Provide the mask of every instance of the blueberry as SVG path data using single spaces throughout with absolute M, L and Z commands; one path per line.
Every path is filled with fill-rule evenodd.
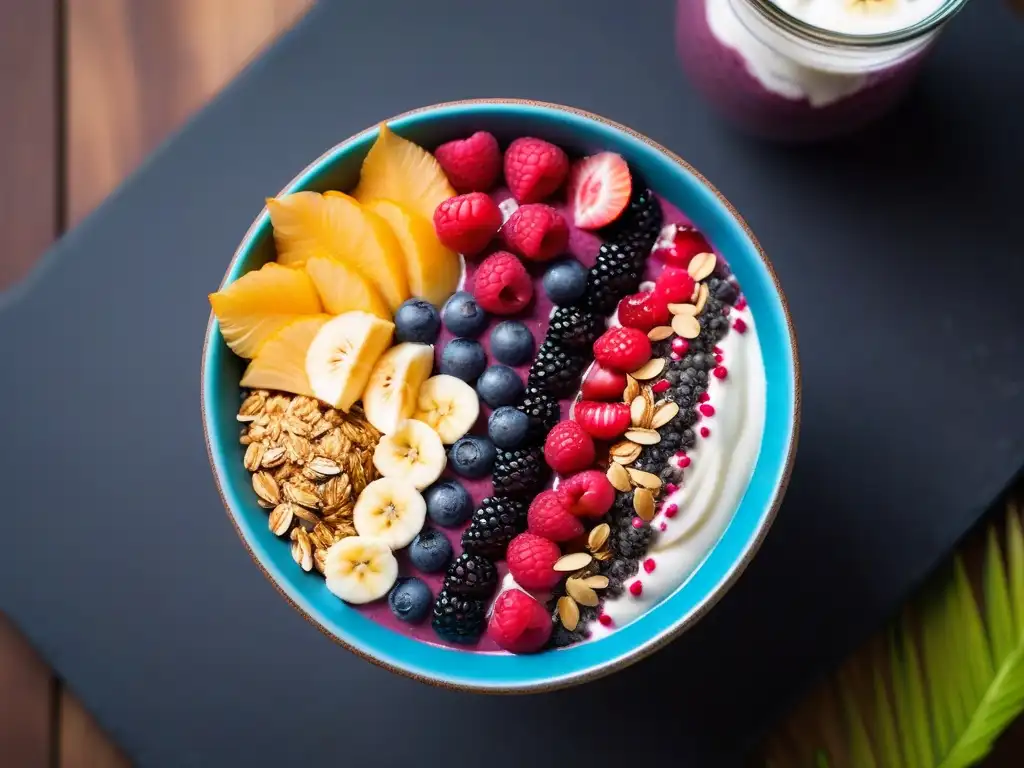
M 503 365 L 493 365 L 486 369 L 480 377 L 476 387 L 479 397 L 488 405 L 493 408 L 512 404 L 518 401 L 524 390 L 524 385 L 518 374 L 510 367 Z
M 450 332 L 458 336 L 475 338 L 483 332 L 488 322 L 487 314 L 479 305 L 471 294 L 466 291 L 458 291 L 450 297 L 443 307 L 442 316 L 444 324 Z
M 488 435 L 496 446 L 503 449 L 514 449 L 520 447 L 525 441 L 530 425 L 530 419 L 525 413 L 512 406 L 502 406 L 493 411 L 488 421 Z
M 464 338 L 454 338 L 443 349 L 439 368 L 440 373 L 454 376 L 468 383 L 473 383 L 483 373 L 487 364 L 486 355 L 482 346 L 478 341 Z
M 544 289 L 551 301 L 557 305 L 570 305 L 582 297 L 586 289 L 588 270 L 578 261 L 574 259 L 565 259 L 552 264 L 545 273 L 542 280 Z
M 427 506 L 427 514 L 434 523 L 447 527 L 457 526 L 467 521 L 473 513 L 473 502 L 469 492 L 456 480 L 443 480 L 426 489 L 424 495 Z
M 393 613 L 398 619 L 408 622 L 418 622 L 425 618 L 430 611 L 433 600 L 433 596 L 430 589 L 425 582 L 417 578 L 404 578 L 398 580 L 388 595 L 388 603 Z
M 439 335 L 441 322 L 439 313 L 435 307 L 425 300 L 413 298 L 407 300 L 400 305 L 395 314 L 395 337 L 398 342 L 416 342 L 430 344 L 434 343 Z
M 471 479 L 480 478 L 490 473 L 494 461 L 496 457 L 496 449 L 489 439 L 473 435 L 468 435 L 458 440 L 449 450 L 449 460 L 453 470 L 463 477 Z
M 415 537 L 410 546 L 409 551 L 410 559 L 414 567 L 425 573 L 435 573 L 444 569 L 451 558 L 453 552 L 451 543 L 445 535 L 437 529 L 425 528 Z
M 520 321 L 503 321 L 493 329 L 490 336 L 491 352 L 499 362 L 514 366 L 523 364 L 533 359 L 535 346 L 534 338 L 529 329 Z

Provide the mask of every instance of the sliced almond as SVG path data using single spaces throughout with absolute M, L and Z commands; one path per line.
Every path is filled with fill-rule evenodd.
M 613 553 L 610 548 L 604 548 L 595 553 L 594 554 L 594 559 L 600 561 L 607 561 L 613 557 Z
M 629 430 L 625 433 L 625 437 L 631 441 L 640 445 L 654 445 L 660 442 L 660 436 L 657 430 L 638 428 Z
M 604 589 L 608 587 L 609 583 L 608 577 L 603 575 L 594 575 L 582 580 L 584 584 L 593 589 Z
M 709 296 L 709 290 L 706 283 L 700 283 L 698 297 L 696 304 L 697 314 L 698 315 L 703 311 Z
M 645 398 L 640 394 L 630 402 L 630 412 L 632 425 L 640 427 L 644 427 L 645 412 L 647 405 Z
M 651 424 L 651 428 L 659 429 L 669 423 L 679 412 L 679 406 L 675 402 L 666 400 L 661 402 L 656 408 Z
M 655 405 L 655 398 L 653 390 L 650 385 L 644 385 L 642 389 L 642 394 L 649 407 L 650 417 L 653 417 L 653 413 Z
M 640 387 L 638 381 L 628 374 L 626 375 L 627 384 L 623 394 L 623 402 L 628 404 L 632 402 L 634 398 L 640 394 Z
M 711 275 L 716 265 L 716 256 L 711 253 L 701 253 L 693 257 L 687 268 L 689 275 L 696 281 L 701 281 Z
M 659 476 L 652 473 L 631 468 L 627 468 L 627 472 L 634 484 L 649 490 L 656 491 L 662 487 L 662 482 Z
M 605 522 L 594 527 L 589 533 L 587 546 L 592 551 L 597 551 L 601 549 L 607 541 L 610 535 L 610 525 Z
M 655 508 L 654 497 L 650 490 L 643 488 L 637 488 L 634 493 L 633 503 L 634 509 L 639 517 L 643 520 L 647 522 L 651 521 L 655 514 Z
M 684 315 L 695 316 L 698 312 L 697 308 L 692 304 L 686 303 L 677 303 L 675 304 L 669 304 L 668 307 L 669 311 L 674 315 Z
M 295 506 L 289 502 L 285 502 L 275 507 L 270 513 L 268 520 L 268 526 L 272 533 L 277 536 L 282 536 L 289 532 L 293 519 Z
M 673 335 L 672 327 L 668 326 L 657 326 L 647 333 L 650 341 L 657 342 L 667 339 Z
M 609 481 L 615 489 L 621 492 L 628 492 L 632 487 L 628 474 L 625 469 L 621 464 L 613 462 L 608 468 L 606 475 Z
M 697 338 L 700 333 L 700 325 L 695 317 L 686 315 L 676 315 L 672 321 L 672 328 L 681 337 L 687 339 Z
M 568 594 L 577 604 L 595 608 L 599 603 L 599 598 L 596 592 L 579 579 L 569 578 L 566 583 L 566 590 Z
M 632 463 L 638 459 L 642 450 L 641 446 L 632 442 L 627 440 L 623 440 L 613 446 L 610 450 L 610 455 L 613 462 L 624 466 Z
M 268 473 L 260 470 L 252 475 L 252 485 L 255 492 L 260 499 L 272 506 L 276 506 L 280 501 L 280 489 L 274 477 Z
M 592 555 L 586 552 L 577 552 L 569 554 L 563 556 L 557 560 L 553 567 L 554 570 L 560 572 L 574 572 L 584 568 L 592 562 Z
M 654 378 L 661 374 L 665 367 L 666 363 L 665 359 L 660 357 L 650 359 L 644 366 L 632 372 L 631 376 L 639 381 L 646 381 Z
M 575 601 L 567 595 L 560 598 L 557 604 L 557 609 L 560 621 L 565 628 L 570 631 L 574 631 L 578 625 L 580 617 L 579 608 Z

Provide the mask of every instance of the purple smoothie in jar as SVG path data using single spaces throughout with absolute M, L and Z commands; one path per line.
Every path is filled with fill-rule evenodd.
M 934 12 L 905 27 L 887 30 L 884 24 L 899 22 L 899 17 L 868 24 L 858 17 L 842 32 L 816 26 L 782 9 L 793 5 L 807 18 L 807 9 L 842 4 L 842 0 L 677 0 L 676 45 L 683 68 L 695 87 L 714 108 L 745 131 L 759 137 L 783 141 L 814 141 L 851 133 L 884 115 L 902 99 L 914 80 L 939 29 L 967 0 L 896 0 L 896 5 L 920 2 L 919 8 L 934 8 Z M 809 17 L 822 24 L 821 17 Z

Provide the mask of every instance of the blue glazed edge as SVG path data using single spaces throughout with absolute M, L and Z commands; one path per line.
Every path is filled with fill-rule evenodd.
M 781 500 L 795 448 L 799 387 L 795 340 L 772 270 L 742 221 L 704 179 L 648 140 L 595 116 L 555 105 L 509 101 L 443 104 L 387 121 L 395 132 L 429 146 L 483 127 L 502 135 L 532 133 L 585 151 L 600 148 L 620 152 L 639 170 L 651 186 L 683 210 L 727 258 L 741 285 L 757 321 L 768 384 L 765 432 L 755 470 L 742 501 L 722 537 L 689 579 L 674 593 L 643 616 L 604 639 L 534 656 L 468 653 L 418 642 L 375 623 L 331 596 L 319 575 L 303 573 L 292 561 L 287 543 L 274 538 L 266 528 L 266 513 L 255 502 L 248 475 L 242 466 L 235 417 L 242 364 L 224 345 L 215 319 L 211 319 L 204 350 L 202 391 L 204 428 L 217 483 L 232 521 L 261 568 L 284 595 L 326 633 L 371 660 L 405 674 L 456 688 L 508 692 L 553 688 L 596 677 L 645 656 L 692 623 L 720 597 L 760 543 Z M 328 151 L 288 185 L 283 193 L 304 189 L 349 188 L 377 131 L 373 127 Z M 240 244 L 222 284 L 227 284 L 273 256 L 268 212 L 264 208 Z

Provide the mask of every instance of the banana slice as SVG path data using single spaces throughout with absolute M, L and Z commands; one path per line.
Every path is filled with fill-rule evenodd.
M 443 374 L 427 379 L 419 388 L 417 409 L 413 418 L 425 423 L 436 431 L 444 444 L 452 444 L 469 432 L 479 416 L 479 399 L 474 389 L 463 381 L 453 376 Z
M 353 511 L 353 523 L 359 536 L 377 540 L 394 551 L 408 546 L 423 527 L 426 517 L 426 502 L 414 486 L 403 478 L 391 478 L 385 477 L 368 484 L 359 496 Z
M 385 596 L 398 578 L 398 562 L 389 547 L 381 540 L 359 536 L 349 536 L 333 544 L 325 554 L 324 573 L 328 590 L 343 601 L 354 604 L 364 604 Z
M 433 483 L 441 474 L 447 464 L 447 456 L 440 438 L 434 430 L 423 422 L 411 419 L 401 421 L 392 433 L 381 438 L 374 451 L 373 462 L 378 471 L 386 478 L 401 479 L 421 490 Z
M 390 345 L 394 325 L 366 312 L 352 311 L 340 315 L 325 323 L 313 339 L 306 353 L 305 368 L 313 394 L 320 400 L 346 412 L 361 396 L 376 362 Z
M 419 388 L 430 375 L 433 364 L 433 346 L 424 344 L 407 342 L 394 346 L 379 359 L 374 367 L 362 396 L 363 406 L 368 421 L 382 433 L 387 434 L 394 432 L 400 422 L 410 417 L 416 407 Z

